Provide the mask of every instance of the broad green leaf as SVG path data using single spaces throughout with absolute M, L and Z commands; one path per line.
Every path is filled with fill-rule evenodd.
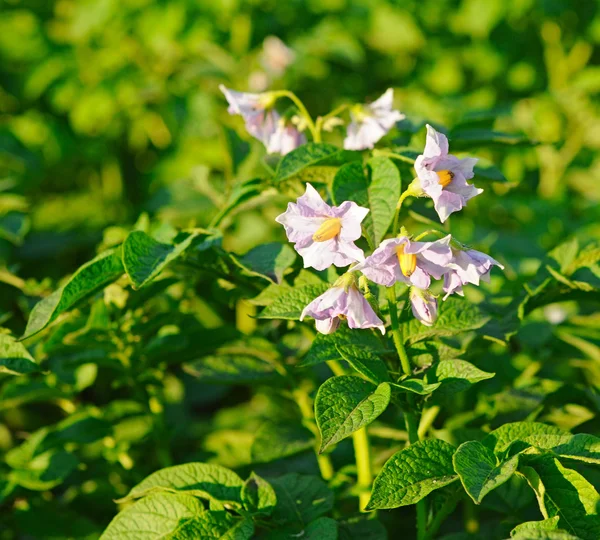
M 423 380 L 419 379 L 409 379 L 404 380 L 397 383 L 392 384 L 393 388 L 408 392 L 414 393 L 420 395 L 428 395 L 438 389 L 441 383 L 437 383 L 427 384 Z
M 514 528 L 511 532 L 511 538 L 519 540 L 581 540 L 580 538 L 569 533 L 563 530 L 558 529 L 559 516 L 541 521 L 534 521 L 522 523 Z
M 391 394 L 389 384 L 384 382 L 377 386 L 356 376 L 339 376 L 330 378 L 320 387 L 315 400 L 315 415 L 317 424 L 321 434 L 321 452 L 331 445 L 337 443 L 370 423 L 386 410 Z
M 270 515 L 275 507 L 277 502 L 277 498 L 274 490 L 268 481 L 253 473 L 246 481 L 242 489 L 241 496 L 243 504 L 245 509 L 252 514 Z
M 557 456 L 590 463 L 600 464 L 600 438 L 587 434 L 571 434 L 556 427 L 536 422 L 518 422 L 507 424 L 490 433 L 481 442 L 497 454 L 508 452 L 512 455 L 525 450 L 531 446 L 551 452 Z
M 273 422 L 268 421 L 261 426 L 256 433 L 255 439 L 251 451 L 252 461 L 256 463 L 271 462 L 312 448 L 314 444 L 314 437 L 312 433 L 299 422 L 295 423 L 278 424 Z
M 162 469 L 152 474 L 134 487 L 120 502 L 142 497 L 157 491 L 175 492 L 187 492 L 198 497 L 224 502 L 241 503 L 241 491 L 244 484 L 243 480 L 231 470 L 217 465 L 201 463 L 189 463 Z
M 438 394 L 449 394 L 464 391 L 474 384 L 481 381 L 494 377 L 496 373 L 491 373 L 483 371 L 467 361 L 454 359 L 456 360 L 445 360 L 440 362 L 436 365 L 432 380 L 441 383 L 441 387 Z
M 367 162 L 367 175 L 364 170 L 361 162 L 352 162 L 340 168 L 333 181 L 332 192 L 334 203 L 338 205 L 347 200 L 354 201 L 359 205 L 371 209 L 362 224 L 373 246 L 378 246 L 386 233 L 393 220 L 400 194 L 401 184 L 400 174 L 397 168 L 390 159 L 383 157 L 376 157 Z
M 520 467 L 520 471 L 524 474 L 536 495 L 541 512 L 546 519 L 558 516 L 558 527 L 585 540 L 597 540 L 600 536 L 600 517 L 597 512 L 600 505 L 600 496 L 593 486 L 580 474 L 574 470 L 564 467 L 559 460 L 547 454 L 532 457 L 527 460 L 527 465 Z
M 39 367 L 24 345 L 18 342 L 11 335 L 0 333 L 0 373 L 6 373 L 14 375 L 20 375 L 39 371 Z
M 408 321 L 401 324 L 402 329 L 407 343 L 412 344 L 419 341 L 436 337 L 451 336 L 460 333 L 481 328 L 490 320 L 490 316 L 483 312 L 481 308 L 475 304 L 471 303 L 464 299 L 453 296 L 440 304 L 439 316 L 434 326 L 428 327 L 422 324 L 417 320 L 413 318 Z
M 161 243 L 142 231 L 133 231 L 127 237 L 123 245 L 123 263 L 125 270 L 135 289 L 139 289 L 154 280 L 167 265 L 185 252 L 199 235 L 199 232 L 189 233 L 183 233 L 176 238 L 178 242 L 174 245 Z
M 29 338 L 42 330 L 64 312 L 72 308 L 79 302 L 92 295 L 120 277 L 124 272 L 121 254 L 123 249 L 119 247 L 103 253 L 77 270 L 65 285 L 35 305 L 30 315 L 25 332 L 21 339 Z
M 491 162 L 485 159 L 479 158 L 477 163 L 474 168 L 474 178 L 473 182 L 476 184 L 479 179 L 490 180 L 496 182 L 507 182 L 506 178 L 500 169 Z
M 211 510 L 205 511 L 181 524 L 172 534 L 166 537 L 170 540 L 213 539 L 226 540 L 247 540 L 253 537 L 254 531 L 254 525 L 251 519 L 247 518 L 238 518 L 223 510 Z
M 286 154 L 280 161 L 273 181 L 277 184 L 296 175 L 308 167 L 317 165 L 334 164 L 340 164 L 354 158 L 357 155 L 330 144 L 322 143 L 308 143 Z
M 447 345 L 437 341 L 420 341 L 407 347 L 407 353 L 412 362 L 418 366 L 425 367 L 444 360 L 454 359 L 462 355 L 464 351 Z
M 332 509 L 334 501 L 333 493 L 319 477 L 291 473 L 269 480 L 277 496 L 277 504 L 271 516 L 272 522 L 278 525 L 288 524 L 303 528 L 308 524 Z
M 414 504 L 425 497 L 432 491 L 448 485 L 458 479 L 453 467 L 452 458 L 456 448 L 442 440 L 427 439 L 415 443 L 396 453 L 386 462 L 374 481 L 371 499 L 367 506 L 367 510 L 394 508 Z
M 579 243 L 576 237 L 574 237 L 562 243 L 547 254 L 558 263 L 560 272 L 565 273 L 568 268 L 572 265 L 579 251 Z
M 382 359 L 368 349 L 361 348 L 355 345 L 337 345 L 337 350 L 342 358 L 346 361 L 359 373 L 376 384 L 386 382 L 390 380 L 389 374 L 386 366 Z M 355 329 L 350 331 L 356 332 Z
M 456 150 L 461 150 L 476 147 L 495 145 L 507 145 L 511 146 L 536 144 L 523 135 L 498 132 L 489 129 L 481 128 L 472 128 L 468 129 L 459 129 L 451 132 L 449 136 L 451 147 Z
M 381 522 L 375 519 L 367 519 L 354 517 L 345 521 L 339 522 L 339 540 L 388 540 L 388 535 L 386 529 Z
M 303 540 L 338 540 L 338 524 L 334 519 L 327 517 L 319 517 L 300 530 L 298 526 L 294 527 L 290 526 L 268 532 L 266 535 L 260 536 L 266 540 L 295 540 L 299 538 Z
M 185 365 L 184 370 L 191 375 L 205 382 L 231 384 L 249 383 L 270 380 L 278 376 L 272 364 L 262 359 L 247 355 L 234 355 L 220 354 L 218 355 L 205 357 L 194 362 Z
M 492 451 L 477 441 L 470 441 L 460 445 L 453 457 L 454 468 L 460 479 L 466 491 L 476 504 L 480 504 L 484 497 L 491 491 L 504 483 L 517 471 L 519 455 L 514 456 L 506 461 L 498 463 L 496 457 Z
M 71 453 L 62 449 L 53 449 L 40 454 L 35 457 L 27 464 L 25 468 L 14 469 L 8 474 L 9 481 L 31 490 L 40 491 L 46 491 L 52 489 L 64 482 L 67 477 L 76 469 L 79 464 L 78 459 Z
M 100 540 L 126 540 L 177 539 L 176 533 L 191 520 L 203 514 L 203 507 L 200 501 L 191 495 L 180 493 L 156 493 L 143 498 L 125 509 L 115 516 L 102 535 Z
M 268 319 L 275 319 L 298 320 L 304 308 L 313 300 L 322 294 L 330 287 L 327 283 L 315 284 L 289 290 L 285 290 L 269 305 L 260 313 L 259 318 Z
M 331 360 L 339 360 L 343 358 L 340 350 L 348 353 L 360 350 L 376 355 L 385 353 L 390 351 L 372 331 L 366 330 L 351 329 L 346 325 L 340 325 L 337 331 L 331 334 L 326 335 L 322 334 L 317 334 L 308 353 L 299 364 L 299 367 L 314 365 Z
M 222 222 L 224 218 L 232 214 L 242 205 L 250 200 L 259 196 L 264 193 L 265 189 L 262 179 L 254 179 L 248 180 L 234 187 L 227 200 L 224 206 L 211 222 L 211 227 L 217 227 Z
M 256 274 L 269 280 L 274 283 L 281 284 L 284 273 L 296 260 L 296 255 L 293 249 L 287 244 L 283 244 L 276 242 L 265 244 L 256 247 L 240 258 L 240 262 L 246 267 Z

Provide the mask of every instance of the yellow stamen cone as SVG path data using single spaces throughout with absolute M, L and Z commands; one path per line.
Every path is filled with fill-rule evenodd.
M 408 254 L 404 252 L 404 245 L 400 245 L 397 249 L 396 252 L 402 274 L 407 277 L 410 277 L 416 269 L 417 260 L 416 255 L 412 254 Z
M 438 183 L 443 187 L 447 187 L 452 181 L 454 177 L 454 173 L 452 171 L 448 170 L 440 170 L 442 171 L 437 171 L 438 179 L 439 177 Z
M 313 235 L 312 239 L 316 242 L 323 242 L 329 240 L 333 238 L 339 234 L 341 230 L 341 218 L 331 218 L 322 223 L 318 229 Z

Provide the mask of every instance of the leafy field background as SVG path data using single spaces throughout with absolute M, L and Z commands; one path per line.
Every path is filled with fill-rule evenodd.
M 219 83 L 238 90 L 291 89 L 314 115 L 323 115 L 341 103 L 373 100 L 391 86 L 397 107 L 408 116 L 389 138 L 391 146 L 422 148 L 425 122 L 448 127 L 452 148 L 484 159 L 479 186 L 486 191 L 450 222 L 450 232 L 503 262 L 506 270 L 493 273 L 490 286 L 465 290 L 468 300 L 488 312 L 490 318 L 462 321 L 467 331 L 448 343 L 480 369 L 497 375 L 432 403 L 442 407 L 432 427 L 437 437 L 458 446 L 508 422 L 536 420 L 576 433 L 599 435 L 600 327 L 599 303 L 600 179 L 600 50 L 600 5 L 592 0 L 428 0 L 399 2 L 344 0 L 273 1 L 105 0 L 3 1 L 0 22 L 0 338 L 3 347 L 0 362 L 0 539 L 98 538 L 119 509 L 115 502 L 154 470 L 191 461 L 223 465 L 247 478 L 251 472 L 275 477 L 289 473 L 319 475 L 312 433 L 288 433 L 300 425 L 299 396 L 310 396 L 330 374 L 324 363 L 308 367 L 314 334 L 313 325 L 256 319 L 278 282 L 300 275 L 300 265 L 275 218 L 301 191 L 296 183 L 262 184 L 254 191 L 250 179 L 270 179 L 277 162 L 245 133 L 240 119 L 228 115 Z M 504 539 L 518 522 L 542 519 L 533 495 L 515 479 L 493 492 L 479 507 L 465 500 L 444 525 L 443 532 Z M 127 278 L 107 255 L 98 288 L 57 318 L 45 312 L 52 327 L 29 319 L 34 305 L 58 289 L 82 265 L 110 249 L 124 249 Z M 146 243 L 147 235 L 178 245 L 217 222 L 223 237 L 217 255 L 208 247 L 158 273 L 138 261 L 157 248 Z M 351 443 L 346 439 L 330 455 L 339 474 L 331 487 L 336 499 L 320 511 L 341 520 L 357 513 Z M 376 469 L 405 444 L 406 435 L 396 413 L 388 411 L 372 425 L 373 462 Z M 377 513 L 389 533 L 414 534 L 414 507 Z M 424 230 L 435 216 L 432 206 L 420 199 L 410 204 L 406 226 Z M 282 70 L 268 54 L 276 35 L 294 52 L 290 64 Z M 294 368 L 295 384 L 288 389 L 271 363 L 276 359 Z M 599 487 L 599 471 L 580 463 L 573 467 Z M 303 181 L 326 182 L 327 170 L 316 170 Z M 30 323 L 25 354 L 12 339 L 25 333 Z M 416 329 L 413 354 L 427 356 Z M 326 135 L 328 143 L 341 144 L 341 130 Z M 128 269 L 126 252 L 135 254 Z

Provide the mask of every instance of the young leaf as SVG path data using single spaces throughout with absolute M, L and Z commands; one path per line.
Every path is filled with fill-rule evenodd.
M 342 149 L 334 145 L 323 143 L 311 143 L 313 142 L 301 146 L 285 155 L 278 164 L 277 170 L 273 181 L 277 184 L 296 175 L 308 167 L 320 164 L 340 164 L 354 158 L 357 154 Z
M 321 452 L 331 445 L 336 443 L 369 424 L 383 412 L 389 403 L 391 393 L 389 384 L 384 382 L 377 386 L 369 382 L 354 376 L 339 376 L 328 379 L 320 388 L 315 399 L 315 418 L 321 434 Z
M 312 433 L 300 423 L 294 423 L 278 424 L 268 421 L 261 426 L 256 433 L 255 439 L 251 451 L 252 461 L 255 463 L 264 463 L 287 457 L 312 448 L 314 444 L 314 437 Z
M 133 231 L 127 237 L 123 245 L 123 262 L 125 270 L 135 289 L 138 289 L 153 281 L 168 264 L 181 255 L 189 248 L 200 233 L 186 233 L 179 236 L 184 237 L 175 245 L 161 243 L 142 231 Z
M 438 363 L 435 368 L 434 380 L 442 384 L 439 393 L 448 394 L 464 391 L 474 384 L 481 381 L 494 377 L 496 373 L 491 373 L 483 371 L 467 361 L 459 360 L 445 360 Z
M 498 464 L 496 457 L 492 451 L 477 441 L 470 441 L 460 445 L 453 457 L 454 468 L 460 479 L 466 491 L 476 504 L 480 504 L 484 497 L 491 491 L 504 483 L 515 473 L 518 466 L 519 454 L 503 462 Z
M 133 488 L 120 502 L 142 497 L 157 491 L 184 491 L 199 497 L 224 502 L 237 503 L 241 504 L 241 491 L 244 484 L 243 480 L 232 471 L 219 465 L 200 463 L 188 463 L 162 469 L 152 474 Z
M 277 498 L 275 492 L 270 483 L 254 473 L 246 480 L 242 489 L 241 496 L 244 507 L 247 511 L 253 514 L 258 514 L 267 516 L 271 514 L 277 502 Z
M 376 384 L 390 381 L 389 373 L 386 366 L 382 359 L 368 349 L 364 349 L 354 345 L 337 345 L 337 349 L 341 357 L 346 361 L 359 373 Z
M 203 512 L 196 516 L 180 524 L 178 528 L 168 538 L 172 540 L 205 539 L 247 540 L 253 537 L 254 531 L 254 526 L 252 520 L 247 518 L 237 518 L 223 510 L 211 510 Z
M 456 448 L 442 440 L 427 439 L 415 443 L 396 453 L 386 462 L 374 482 L 371 498 L 367 506 L 367 510 L 394 508 L 414 504 L 425 497 L 432 491 L 448 485 L 458 479 L 453 467 L 452 457 Z
M 314 520 L 332 509 L 334 500 L 333 493 L 319 477 L 291 473 L 269 480 L 276 494 L 277 504 L 271 516 L 273 523 L 280 525 L 288 524 L 303 527 Z
M 321 284 L 313 284 L 302 287 L 289 290 L 283 290 L 281 295 L 278 297 L 260 313 L 259 318 L 268 319 L 275 319 L 298 320 L 303 310 L 307 304 L 323 293 L 330 287 L 327 283 Z
M 203 508 L 201 502 L 194 497 L 186 494 L 158 493 L 143 498 L 116 515 L 101 536 L 101 540 L 120 540 L 138 538 L 175 538 L 175 533 L 189 521 L 201 515 Z
M 258 276 L 265 277 L 270 281 L 277 284 L 281 284 L 284 272 L 293 264 L 296 258 L 295 251 L 287 244 L 283 244 L 276 242 L 259 245 L 240 258 L 240 262 Z
M 20 375 L 39 371 L 39 367 L 24 345 L 18 342 L 11 335 L 0 333 L 0 373 L 6 373 L 16 375 Z
M 541 512 L 546 519 L 558 516 L 558 527 L 584 540 L 595 540 L 600 537 L 600 517 L 597 513 L 600 502 L 600 496 L 593 486 L 580 474 L 574 470 L 566 468 L 555 458 L 547 454 L 542 454 L 527 460 L 528 464 L 520 468 L 536 495 Z
M 378 246 L 386 233 L 393 220 L 400 194 L 401 184 L 400 174 L 397 168 L 390 159 L 382 157 L 371 158 L 367 164 L 368 177 L 364 172 L 362 164 L 358 162 L 353 162 L 341 167 L 334 179 L 332 186 L 332 193 L 335 204 L 339 205 L 346 200 L 355 201 L 358 205 L 371 209 L 364 221 L 364 227 L 373 246 Z
M 75 306 L 78 302 L 83 300 L 117 279 L 124 273 L 124 269 L 121 256 L 123 248 L 119 247 L 103 253 L 81 267 L 70 279 L 65 285 L 35 305 L 30 315 L 25 332 L 21 339 L 27 339 L 41 331 L 61 314 Z

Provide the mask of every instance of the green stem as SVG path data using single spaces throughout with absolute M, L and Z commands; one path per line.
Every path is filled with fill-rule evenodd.
M 316 119 L 315 128 L 320 137 L 321 132 L 324 124 L 328 119 L 336 116 L 348 108 L 350 106 L 347 104 L 342 104 L 328 113 L 324 116 L 320 116 Z
M 373 155 L 376 156 L 387 157 L 401 161 L 405 162 L 414 166 L 415 160 L 407 156 L 402 155 L 388 150 L 382 149 L 377 149 L 373 151 Z
M 404 374 L 411 375 L 412 371 L 411 365 L 403 343 L 403 337 L 399 322 L 397 308 L 397 301 L 395 289 L 395 285 L 393 285 L 387 289 L 388 303 L 392 328 L 392 336 Z
M 421 440 L 423 439 L 435 420 L 440 411 L 440 407 L 436 405 L 429 408 L 422 414 L 418 429 L 418 439 Z
M 418 235 L 414 240 L 414 241 L 418 241 L 430 234 L 434 234 L 441 238 L 447 235 L 447 233 L 433 229 L 430 229 Z
M 422 540 L 433 540 L 442 524 L 455 508 L 461 497 L 458 493 L 456 496 L 449 497 L 438 511 L 433 519 Z
M 319 453 L 321 441 L 319 432 L 315 422 L 313 409 L 310 397 L 304 389 L 300 388 L 293 392 L 299 407 L 306 427 L 315 435 L 316 440 L 315 453 L 322 478 L 327 481 L 333 477 L 334 471 L 329 455 Z
M 292 101 L 295 104 L 302 115 L 306 120 L 314 142 L 321 142 L 320 132 L 317 131 L 315 124 L 311 116 L 306 108 L 302 102 L 293 92 L 286 90 L 281 90 L 273 92 L 274 98 L 282 97 L 286 97 Z
M 360 511 L 364 511 L 370 499 L 371 494 L 370 491 L 373 480 L 371 465 L 369 437 L 365 426 L 352 434 L 357 470 L 357 485 L 359 489 L 359 507 Z
M 409 189 L 406 189 L 401 195 L 397 203 L 394 217 L 393 228 L 393 235 L 396 236 L 398 235 L 399 225 L 399 217 L 402 205 L 405 199 L 415 194 Z

